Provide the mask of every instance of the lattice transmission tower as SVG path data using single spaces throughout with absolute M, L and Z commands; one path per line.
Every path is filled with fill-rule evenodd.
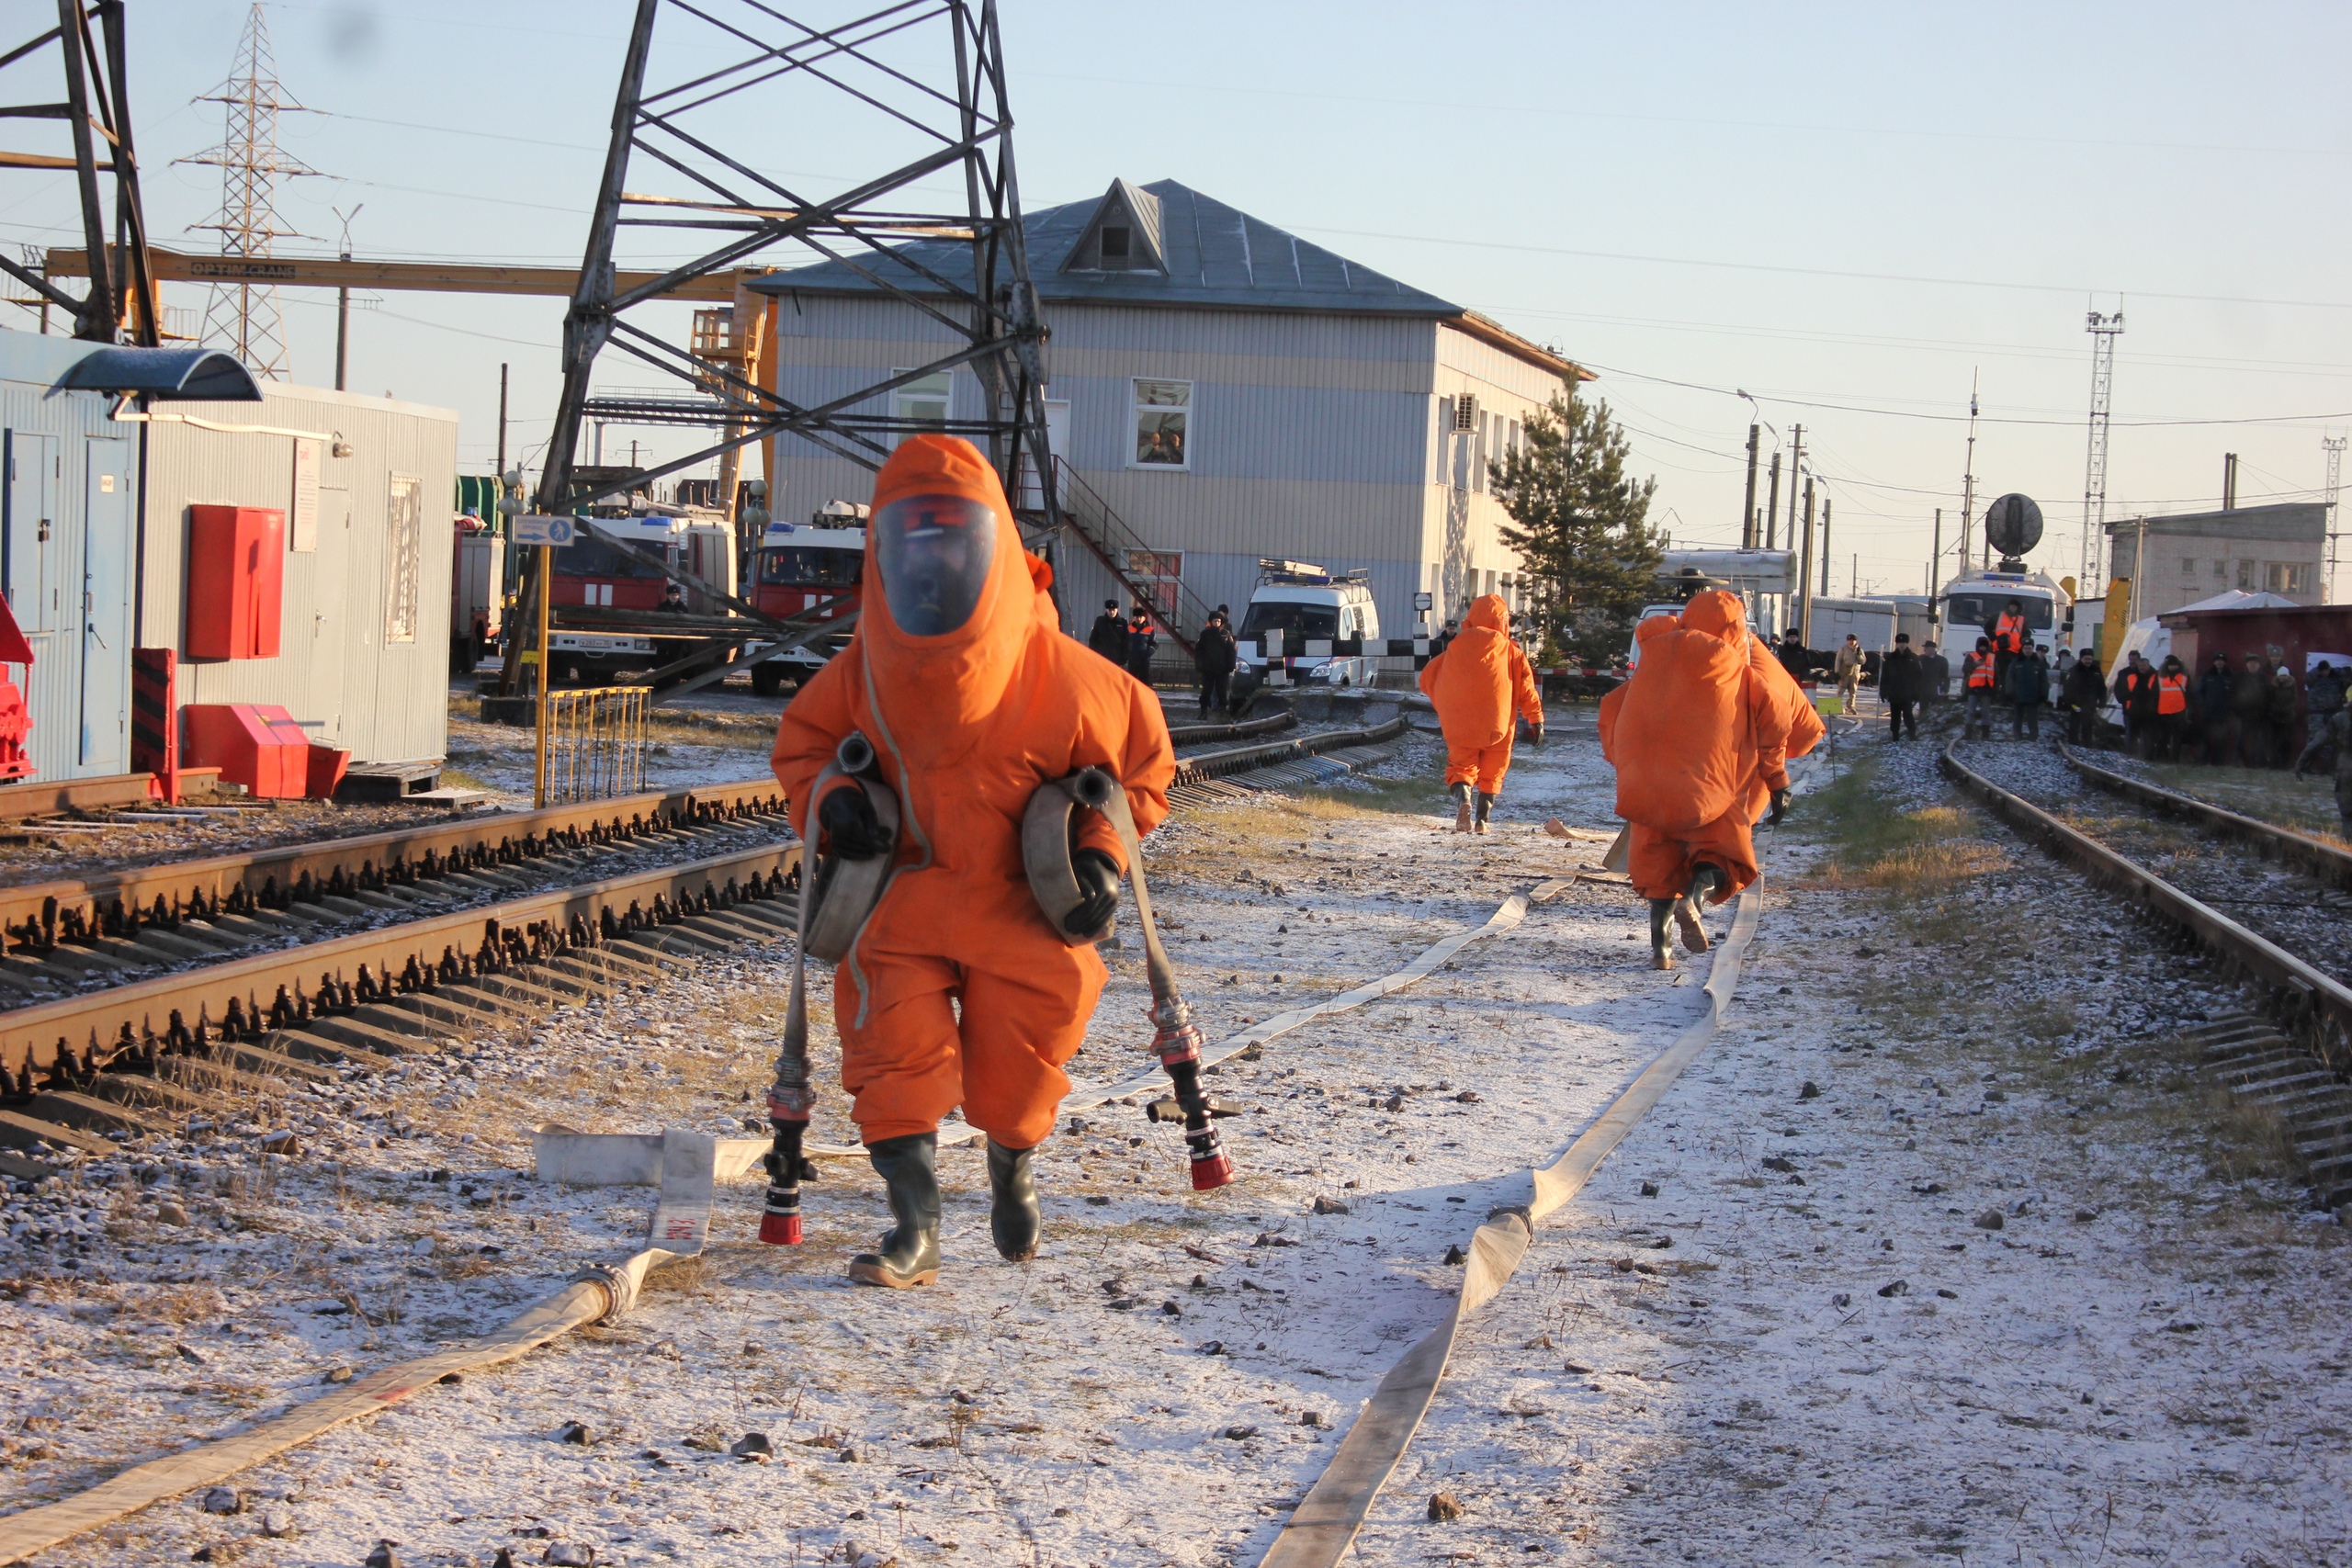
M 278 237 L 302 237 L 275 211 L 275 196 L 280 180 L 320 173 L 277 147 L 277 116 L 304 110 L 277 82 L 262 3 L 254 0 L 247 17 L 232 75 L 219 89 L 194 101 L 224 105 L 224 138 L 214 149 L 177 162 L 221 168 L 224 196 L 217 217 L 190 228 L 220 232 L 223 255 L 266 259 Z M 230 351 L 257 377 L 284 379 L 289 369 L 276 288 L 249 283 L 216 284 L 209 296 L 201 335 L 205 343 Z
M 2104 315 L 2095 310 L 2088 312 L 2086 329 L 2095 338 L 2088 432 L 2080 575 L 2077 581 L 2077 597 L 2087 592 L 2102 570 L 2109 418 L 2115 339 L 2125 328 L 2121 310 Z
M 537 498 L 542 512 L 570 511 L 656 477 L 696 468 L 730 450 L 785 436 L 876 469 L 903 434 L 925 428 L 967 436 L 986 450 L 1013 496 L 1031 495 L 1046 528 L 1061 524 L 1046 434 L 1044 329 L 1025 248 L 995 0 L 793 0 L 831 13 L 808 21 L 777 0 L 638 0 L 613 118 L 613 130 L 576 293 L 562 329 L 564 381 Z M 812 406 L 780 395 L 770 375 L 755 378 L 677 342 L 657 321 L 664 296 L 764 266 L 837 261 L 923 318 L 922 365 L 842 375 L 834 392 Z M 715 442 L 627 478 L 573 476 L 579 432 L 598 421 L 711 427 Z M 944 420 L 874 411 L 896 388 L 967 367 L 983 390 L 977 416 Z M 675 397 L 591 392 L 599 353 L 623 355 L 681 383 Z M 851 167 L 866 164 L 855 176 L 785 175 L 775 166 Z

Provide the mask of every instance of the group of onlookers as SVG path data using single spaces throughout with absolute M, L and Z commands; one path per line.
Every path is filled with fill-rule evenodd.
M 2299 688 L 2290 668 L 2255 652 L 2246 653 L 2233 669 L 2228 655 L 2216 651 L 2205 671 L 2192 676 L 2179 657 L 2169 655 L 2154 667 L 2136 649 L 2113 682 L 2113 693 L 2124 716 L 2127 746 L 2136 755 L 2156 761 L 2199 761 L 2210 765 L 2234 764 L 2250 768 L 2299 769 L 2326 749 L 2326 719 L 2346 705 L 2346 673 L 2321 660 L 2307 682 L 2312 742 L 2298 757 L 2291 740 L 2299 709 Z

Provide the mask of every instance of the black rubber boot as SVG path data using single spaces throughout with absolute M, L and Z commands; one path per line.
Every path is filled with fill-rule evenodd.
M 1650 934 L 1654 969 L 1668 972 L 1676 967 L 1668 922 L 1681 900 L 1672 898 L 1651 898 L 1650 903 Z
M 1474 814 L 1474 832 L 1480 834 L 1487 832 L 1488 818 L 1497 795 L 1481 792 L 1476 794 Z
M 1695 866 L 1686 897 L 1675 902 L 1674 914 L 1685 947 L 1692 953 L 1708 952 L 1710 942 L 1701 920 L 1703 898 L 1724 885 L 1724 874 L 1721 869 L 1710 864 L 1702 863 Z
M 1034 1178 L 1033 1162 L 1034 1148 L 1012 1149 L 990 1139 L 987 1143 L 987 1160 L 992 1201 L 990 1215 L 991 1235 L 1000 1255 L 1008 1261 L 1024 1262 L 1034 1258 L 1043 1222 Z
M 1465 782 L 1451 786 L 1457 807 L 1454 827 L 1455 832 L 1465 833 L 1473 830 L 1473 785 Z
M 899 1290 L 935 1282 L 940 1268 L 939 1236 L 941 1201 L 935 1169 L 936 1136 L 934 1132 L 881 1140 L 867 1146 L 870 1163 L 885 1181 L 896 1225 L 881 1238 L 879 1252 L 855 1255 L 847 1273 L 853 1281 Z

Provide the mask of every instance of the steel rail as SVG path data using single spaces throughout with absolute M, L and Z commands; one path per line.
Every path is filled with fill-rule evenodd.
M 1218 777 L 1328 751 L 1387 740 L 1402 733 L 1407 726 L 1402 713 L 1383 725 L 1351 730 L 1329 731 L 1306 737 L 1194 755 L 1178 761 L 1174 783 L 1198 784 Z
M 2220 836 L 2251 844 L 2267 857 L 2296 863 L 2323 882 L 2339 888 L 2352 888 L 2352 852 L 2309 834 L 2256 819 L 2094 764 L 2063 743 L 2058 748 L 2067 764 L 2087 781 L 2124 797 L 2184 818 Z
M 1957 738 L 1943 751 L 1939 763 L 1948 776 L 2019 833 L 2061 858 L 2074 862 L 2097 882 L 2179 931 L 2228 964 L 2238 967 L 2267 989 L 2272 1005 L 2292 1027 L 2309 1025 L 2318 1036 L 2322 1057 L 2332 1066 L 2344 1066 L 2344 1043 L 2352 1040 L 2352 988 L 2011 792 L 1990 782 L 1957 760 Z
M 249 852 L 106 871 L 85 878 L 0 888 L 0 930 L 22 950 L 37 951 L 56 940 L 107 931 L 133 908 L 144 917 L 161 902 L 170 919 L 182 910 L 245 906 L 281 907 L 302 888 L 368 885 L 380 876 L 396 882 L 478 869 L 526 864 L 549 852 L 585 841 L 603 842 L 678 826 L 781 812 L 782 790 L 772 778 L 691 790 L 655 792 L 607 800 L 491 816 Z
M 270 1030 L 351 1010 L 350 993 L 394 1005 L 457 983 L 513 974 L 527 979 L 534 960 L 598 947 L 607 941 L 746 900 L 776 897 L 799 866 L 801 845 L 788 841 L 614 877 L 178 973 L 0 1013 L 0 1064 L 39 1052 L 95 1053 L 98 1066 L 125 1047 L 145 1047 L 189 1034 L 199 1047 L 211 1034 L 257 1041 Z

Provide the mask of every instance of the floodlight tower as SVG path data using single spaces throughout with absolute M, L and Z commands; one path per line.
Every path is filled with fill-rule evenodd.
M 2094 349 L 2080 570 L 2077 586 L 2077 598 L 2087 592 L 2101 567 L 2114 340 L 2125 329 L 2121 310 L 2105 315 L 2094 310 L 2087 313 L 2086 330 L 2094 338 Z

